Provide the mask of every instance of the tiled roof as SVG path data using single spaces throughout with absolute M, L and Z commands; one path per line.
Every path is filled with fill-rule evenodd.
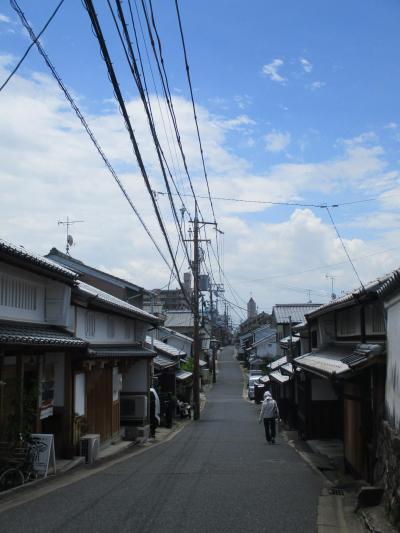
M 58 263 L 48 259 L 28 250 L 23 247 L 12 244 L 0 238 L 0 253 L 20 259 L 27 263 L 45 270 L 49 272 L 57 274 L 71 280 L 77 279 L 78 275 L 73 271 L 60 265 Z
M 141 319 L 152 324 L 157 324 L 161 323 L 159 318 L 147 312 L 103 291 L 84 282 L 78 281 L 77 284 L 77 290 L 82 297 L 83 295 L 86 299 L 90 299 L 92 303 L 97 302 L 117 310 L 123 311 L 125 315 L 127 312 L 128 314 Z
M 351 345 L 334 345 L 322 348 L 296 358 L 295 359 L 295 363 L 305 369 L 326 375 L 342 374 L 350 370 L 350 366 L 342 361 L 354 352 L 356 346 L 353 344 Z
M 259 379 L 260 382 L 265 384 L 269 382 L 270 382 L 270 377 L 266 375 L 265 376 L 261 376 Z
M 284 364 L 287 363 L 287 356 L 284 356 L 280 358 L 274 361 L 273 361 L 267 365 L 269 369 L 273 370 L 277 369 Z
M 189 342 L 193 343 L 193 338 L 190 337 L 181 333 L 177 332 L 172 329 L 168 328 L 164 326 L 161 326 L 159 329 L 161 333 L 165 332 L 167 336 L 174 336 L 180 338 Z
M 281 372 L 283 371 L 287 374 L 291 375 L 294 373 L 293 364 L 291 363 L 286 363 L 280 367 Z
M 192 372 L 181 370 L 180 370 L 176 372 L 176 379 L 179 381 L 184 381 L 192 377 Z
M 166 357 L 162 355 L 157 355 L 154 359 L 153 361 L 155 366 L 162 369 L 172 367 L 176 365 L 178 361 L 175 361 L 168 357 Z
M 315 310 L 308 313 L 306 318 L 313 318 L 320 315 L 335 309 L 336 308 L 344 307 L 345 305 L 353 300 L 355 301 L 364 295 L 367 296 L 373 294 L 380 295 L 391 286 L 397 285 L 400 274 L 398 270 L 397 270 L 390 273 L 364 285 L 364 287 L 360 287 L 349 293 L 326 304 Z
M 290 342 L 291 340 L 292 345 L 296 345 L 296 343 L 300 342 L 300 337 L 296 336 L 289 336 L 282 338 L 279 342 L 280 346 L 283 348 L 289 348 Z
M 16 344 L 31 345 L 54 346 L 84 347 L 88 344 L 83 340 L 74 336 L 68 332 L 56 327 L 43 325 L 27 325 L 19 323 L 0 322 L 0 344 Z
M 186 352 L 179 350 L 172 346 L 156 339 L 152 339 L 151 336 L 146 336 L 146 343 L 150 348 L 153 343 L 154 350 L 162 352 L 166 354 L 175 358 L 185 357 L 187 355 Z
M 95 346 L 91 345 L 89 350 L 89 355 L 91 358 L 114 357 L 120 358 L 123 357 L 136 357 L 145 358 L 150 357 L 150 358 L 155 356 L 155 352 L 139 346 L 135 345 L 107 345 Z
M 285 383 L 286 382 L 290 380 L 289 376 L 281 374 L 279 370 L 276 371 L 269 374 L 270 378 L 281 384 Z
M 302 323 L 305 319 L 305 315 L 310 313 L 319 307 L 321 307 L 321 304 L 313 304 L 276 304 L 273 308 L 272 312 L 275 319 L 277 323 L 282 324 L 290 324 L 289 317 L 291 317 L 292 324 Z
M 129 281 L 120 278 L 108 273 L 85 264 L 81 261 L 70 256 L 60 251 L 55 247 L 50 250 L 46 257 L 47 257 L 57 263 L 63 265 L 79 274 L 88 274 L 110 282 L 118 286 L 131 289 L 137 291 L 145 290 Z
M 184 327 L 188 328 L 193 327 L 194 323 L 194 319 L 192 311 L 168 311 L 166 315 L 165 326 L 172 329 L 179 327 Z

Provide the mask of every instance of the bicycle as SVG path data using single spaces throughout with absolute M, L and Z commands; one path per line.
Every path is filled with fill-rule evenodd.
M 38 475 L 34 468 L 34 460 L 41 448 L 38 443 L 21 440 L 15 446 L 8 443 L 0 443 L 0 492 L 16 487 L 37 479 Z

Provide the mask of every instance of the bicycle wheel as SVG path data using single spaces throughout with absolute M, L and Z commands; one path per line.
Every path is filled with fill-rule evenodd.
M 13 467 L 6 470 L 0 475 L 0 491 L 4 491 L 20 485 L 24 484 L 24 477 L 22 473 L 19 469 Z

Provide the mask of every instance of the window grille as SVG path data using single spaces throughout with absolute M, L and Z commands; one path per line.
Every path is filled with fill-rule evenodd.
M 95 336 L 96 316 L 94 311 L 88 311 L 86 312 L 85 323 L 85 331 L 86 337 L 93 337 Z
M 33 311 L 37 310 L 37 287 L 29 282 L 16 278 L 4 275 L 0 276 L 0 306 Z

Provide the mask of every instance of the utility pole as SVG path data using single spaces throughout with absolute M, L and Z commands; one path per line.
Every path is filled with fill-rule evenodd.
M 199 292 L 200 292 L 199 282 L 200 268 L 200 264 L 199 243 L 204 241 L 209 243 L 209 239 L 200 239 L 199 237 L 200 227 L 207 224 L 216 226 L 216 222 L 207 222 L 203 221 L 199 222 L 198 215 L 197 204 L 195 210 L 195 217 L 193 221 L 193 239 L 185 239 L 185 242 L 193 242 L 193 256 L 192 269 L 194 281 L 193 300 L 194 331 L 193 348 L 193 391 L 194 419 L 196 420 L 200 419 L 200 373 L 199 362 L 201 345 L 200 332 Z

